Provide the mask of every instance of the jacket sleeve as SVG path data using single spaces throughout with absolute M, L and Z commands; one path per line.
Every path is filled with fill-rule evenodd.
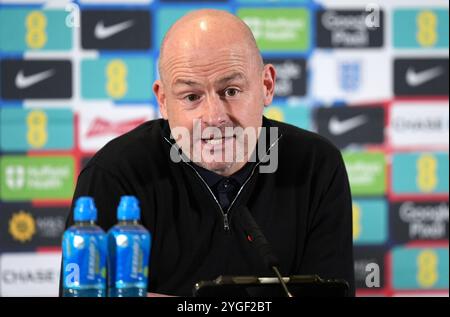
M 350 286 L 349 291 L 349 296 L 354 296 L 355 289 L 354 282 L 354 271 L 352 225 L 352 202 L 348 178 L 344 163 L 340 152 L 336 150 L 337 155 L 332 155 L 333 159 L 328 159 L 327 166 L 320 169 L 317 188 L 318 193 L 315 193 L 316 198 L 311 211 L 311 218 L 304 251 L 301 263 L 300 274 L 317 274 L 323 278 L 337 278 L 346 280 Z
M 127 191 L 122 183 L 115 175 L 94 163 L 84 169 L 79 175 L 70 210 L 66 223 L 66 229 L 73 225 L 73 211 L 75 203 L 78 197 L 83 196 L 89 196 L 93 197 L 97 210 L 98 219 L 96 223 L 106 232 L 110 228 L 116 223 L 116 210 L 121 196 L 126 195 Z M 63 268 L 61 263 L 60 286 L 60 296 L 62 296 L 62 284 Z

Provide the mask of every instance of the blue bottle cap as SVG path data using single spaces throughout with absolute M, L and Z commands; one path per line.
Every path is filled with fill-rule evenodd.
M 139 203 L 136 197 L 134 196 L 122 196 L 117 210 L 117 217 L 119 221 L 124 220 L 139 220 L 140 218 L 140 210 Z
M 74 221 L 96 221 L 97 219 L 97 209 L 96 209 L 94 201 L 92 197 L 84 196 L 80 196 L 76 201 L 75 207 L 74 210 Z

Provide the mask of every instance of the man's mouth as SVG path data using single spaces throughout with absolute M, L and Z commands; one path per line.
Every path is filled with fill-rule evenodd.
M 236 137 L 233 135 L 229 136 L 227 136 L 219 138 L 203 138 L 201 139 L 203 144 L 205 144 L 213 146 L 220 145 L 224 143 L 229 140 L 233 139 Z

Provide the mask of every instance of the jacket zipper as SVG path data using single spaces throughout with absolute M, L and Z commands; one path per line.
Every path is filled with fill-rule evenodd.
M 185 162 L 183 163 L 185 163 L 192 169 L 205 186 L 206 187 L 216 203 L 223 217 L 224 223 L 224 230 L 228 232 L 230 230 L 228 218 L 228 214 L 224 212 L 221 206 L 216 197 L 210 188 L 204 180 L 195 169 L 195 168 L 190 165 L 189 163 Z M 229 208 L 227 211 L 228 212 Z
M 256 168 L 260 165 L 261 161 L 257 162 L 252 171 L 250 175 L 246 180 L 239 190 L 225 213 L 222 208 L 216 197 L 210 188 L 194 167 L 192 166 L 181 157 L 182 161 L 190 167 L 208 190 L 211 195 L 216 203 L 221 213 L 223 218 L 224 228 L 225 232 L 229 232 L 230 230 L 229 222 L 230 220 L 228 216 L 229 212 L 233 206 L 238 197 L 246 185 L 250 180 L 254 174 Z M 278 142 L 282 135 L 280 135 L 270 146 L 264 155 L 263 160 L 267 155 L 267 154 L 274 145 Z M 173 144 L 165 137 L 163 138 L 172 146 Z M 183 154 L 179 154 L 180 156 Z

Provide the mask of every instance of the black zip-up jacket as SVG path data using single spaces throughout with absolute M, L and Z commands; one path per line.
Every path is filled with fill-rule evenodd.
M 274 276 L 265 266 L 258 252 L 252 245 L 234 213 L 241 206 L 246 206 L 263 232 L 280 262 L 280 270 L 283 275 L 306 274 L 317 274 L 323 278 L 343 278 L 350 284 L 350 295 L 354 294 L 354 277 L 352 239 L 352 215 L 351 198 L 347 175 L 340 152 L 330 142 L 315 134 L 296 127 L 263 118 L 263 127 L 278 127 L 278 136 L 275 142 L 268 142 L 266 147 L 268 151 L 278 150 L 278 167 L 275 173 L 261 173 L 257 163 L 229 207 L 224 212 L 209 187 L 189 161 L 173 162 L 170 157 L 171 140 L 167 121 L 161 119 L 150 121 L 108 143 L 93 157 L 79 175 L 74 198 L 85 195 L 94 197 L 98 212 L 98 224 L 106 231 L 116 223 L 116 211 L 120 197 L 124 195 L 134 195 L 139 199 L 141 208 L 141 222 L 151 232 L 152 238 L 148 292 L 187 296 L 191 296 L 194 284 L 201 280 L 210 280 L 222 275 L 245 275 Z M 68 216 L 67 227 L 73 224 L 73 210 Z

